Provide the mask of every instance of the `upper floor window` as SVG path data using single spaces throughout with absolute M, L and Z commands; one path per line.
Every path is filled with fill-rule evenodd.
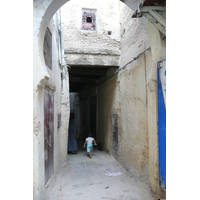
M 43 51 L 45 63 L 51 70 L 52 68 L 52 35 L 48 27 L 46 30 L 44 41 L 43 47 Z
M 91 17 L 87 17 L 86 22 L 91 23 L 92 23 L 92 18 Z
M 83 9 L 82 12 L 82 30 L 89 30 L 93 31 L 96 30 L 96 10 L 90 9 Z

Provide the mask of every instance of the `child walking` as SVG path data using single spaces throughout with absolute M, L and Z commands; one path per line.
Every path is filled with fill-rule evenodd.
M 89 157 L 92 158 L 92 156 L 91 152 L 93 149 L 93 143 L 94 141 L 94 145 L 97 146 L 95 139 L 92 137 L 91 138 L 91 134 L 90 132 L 89 137 L 87 137 L 83 146 L 83 148 L 85 148 L 87 143 L 87 152 L 89 153 Z

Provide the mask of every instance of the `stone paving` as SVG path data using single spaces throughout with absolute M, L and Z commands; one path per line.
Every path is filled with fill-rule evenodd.
M 118 162 L 110 155 L 105 152 L 100 151 L 95 147 L 92 156 L 91 160 L 87 155 L 86 151 L 80 148 L 78 154 L 70 154 L 68 155 L 66 164 L 60 171 L 56 176 L 54 176 L 50 182 L 50 185 L 46 189 L 46 200 L 84 200 L 88 199 L 95 200 L 101 200 L 105 199 L 110 200 L 152 200 L 154 199 L 151 193 L 149 186 L 142 182 L 137 175 L 132 174 L 124 169 L 122 165 Z M 105 173 L 117 173 L 120 172 L 123 174 L 116 176 L 106 176 Z

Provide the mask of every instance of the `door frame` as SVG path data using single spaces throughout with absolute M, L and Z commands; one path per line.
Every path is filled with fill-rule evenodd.
M 44 92 L 44 157 L 45 183 L 46 184 L 50 178 L 53 173 L 54 169 L 54 91 L 50 88 L 46 86 L 45 85 Z
M 159 156 L 159 172 L 160 186 L 164 189 L 166 189 L 166 100 L 165 102 L 166 94 L 166 63 L 164 66 L 163 61 L 161 61 L 157 63 L 157 68 L 158 88 L 158 136 Z

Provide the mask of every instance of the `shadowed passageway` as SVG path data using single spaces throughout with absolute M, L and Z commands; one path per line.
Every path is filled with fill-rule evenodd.
M 66 164 L 54 178 L 50 181 L 50 185 L 46 189 L 46 199 L 51 200 L 83 200 L 87 199 L 98 200 L 104 199 L 127 200 L 149 200 L 154 199 L 148 186 L 140 180 L 137 174 L 132 174 L 123 168 L 123 166 L 118 162 L 110 155 L 103 151 L 99 151 L 96 147 L 93 151 L 93 156 L 91 159 L 88 157 L 85 149 L 83 149 L 83 141 L 78 141 L 78 154 L 70 154 L 68 155 Z

